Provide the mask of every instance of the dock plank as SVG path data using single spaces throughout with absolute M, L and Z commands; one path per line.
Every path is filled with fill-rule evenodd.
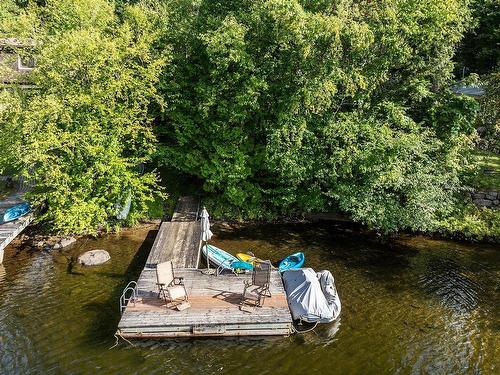
M 16 237 L 31 223 L 34 218 L 33 214 L 29 214 L 12 222 L 0 224 L 0 264 L 3 262 L 4 250 L 12 240 Z
M 213 291 L 241 293 L 243 289 L 244 282 L 251 279 L 251 274 L 236 275 L 232 274 L 228 274 L 219 276 L 207 275 L 202 274 L 199 270 L 187 269 L 175 269 L 175 275 L 179 277 L 183 277 L 186 288 L 190 290 L 192 294 L 201 295 L 204 293 L 208 295 L 214 295 Z M 155 269 L 145 269 L 141 274 L 138 281 L 138 290 L 140 296 L 150 296 L 157 294 L 156 277 L 156 273 Z M 284 287 L 278 271 L 274 270 L 271 275 L 270 288 L 271 294 L 284 294 Z
M 156 264 L 171 260 L 175 268 L 197 268 L 199 259 L 201 231 L 201 227 L 199 222 L 163 222 L 160 227 L 156 238 L 146 263 L 146 267 L 151 268 L 155 268 Z
M 172 222 L 185 222 L 196 221 L 198 216 L 199 206 L 199 201 L 196 197 L 190 196 L 183 196 L 178 199 L 178 201 L 172 217 Z

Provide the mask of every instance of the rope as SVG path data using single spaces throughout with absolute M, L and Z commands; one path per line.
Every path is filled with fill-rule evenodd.
M 119 343 L 119 339 L 116 333 L 115 332 L 114 336 L 116 340 L 114 345 L 107 350 L 111 350 L 116 347 L 117 347 Z
M 133 347 L 135 347 L 135 345 L 130 341 L 124 337 L 118 332 L 118 336 L 119 336 L 130 345 Z
M 315 322 L 314 326 L 311 328 L 303 331 L 299 330 L 294 326 L 292 326 L 292 333 L 296 333 L 303 334 L 313 331 L 316 328 L 319 323 L 320 322 Z M 300 322 L 303 322 L 302 318 L 301 320 L 300 318 Z
M 130 341 L 121 335 L 121 333 L 117 331 L 114 335 L 114 336 L 116 340 L 115 344 L 107 350 L 110 350 L 118 346 L 119 341 L 119 337 L 120 338 L 126 342 L 133 347 L 135 347 L 135 345 Z

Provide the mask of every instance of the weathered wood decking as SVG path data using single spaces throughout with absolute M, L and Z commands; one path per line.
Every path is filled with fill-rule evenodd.
M 245 281 L 251 278 L 250 274 L 236 276 L 232 275 L 206 275 L 195 269 L 181 269 L 176 271 L 176 276 L 183 277 L 191 306 L 189 309 L 181 311 L 166 307 L 163 301 L 157 298 L 156 274 L 154 269 L 145 269 L 138 281 L 139 297 L 143 298 L 141 302 L 127 306 L 118 327 L 120 334 L 125 337 L 140 338 L 163 338 L 209 336 L 249 336 L 286 335 L 290 333 L 291 318 L 279 271 L 273 271 L 270 290 L 273 297 L 265 299 L 263 307 L 254 309 L 252 313 L 241 311 L 239 305 Z
M 159 230 L 146 263 L 146 268 L 155 268 L 156 264 L 170 260 L 173 262 L 174 268 L 198 268 L 201 231 L 200 223 L 195 221 L 190 222 L 163 222 L 160 226 Z
M 118 335 L 129 338 L 161 338 L 219 336 L 250 336 L 289 335 L 292 322 L 281 277 L 277 270 L 272 273 L 270 290 L 273 297 L 266 298 L 263 307 L 254 309 L 252 313 L 241 311 L 239 305 L 245 281 L 251 278 L 251 274 L 239 275 L 206 275 L 197 269 L 199 263 L 201 228 L 197 218 L 198 204 L 193 198 L 183 197 L 179 201 L 171 222 L 162 223 L 144 268 L 137 282 L 137 290 L 139 301 L 127 305 L 118 326 Z M 191 307 L 182 311 L 167 307 L 164 301 L 157 298 L 156 273 L 156 264 L 168 260 L 173 260 L 176 276 L 183 277 Z
M 195 197 L 189 196 L 184 196 L 179 198 L 171 221 L 174 222 L 195 222 L 198 218 L 199 205 L 199 201 Z
M 0 264 L 3 263 L 4 249 L 9 245 L 11 241 L 15 238 L 32 222 L 33 218 L 33 214 L 29 214 L 22 217 L 17 220 L 11 222 L 0 224 Z M 22 195 L 23 194 L 17 193 L 11 195 L 4 200 L 0 202 L 0 213 L 4 212 L 4 210 L 16 204 L 23 202 Z
M 195 197 L 188 196 L 179 198 L 171 222 L 162 222 L 146 263 L 146 268 L 155 268 L 156 264 L 170 260 L 173 262 L 174 268 L 197 268 L 200 256 L 201 234 L 201 227 L 198 221 L 197 222 L 199 205 L 198 201 Z

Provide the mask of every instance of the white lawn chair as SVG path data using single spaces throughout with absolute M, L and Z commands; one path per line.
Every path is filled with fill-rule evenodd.
M 183 277 L 174 277 L 173 265 L 171 261 L 161 263 L 157 264 L 156 270 L 157 280 L 157 285 L 159 290 L 158 297 L 165 299 L 168 308 L 168 303 L 175 303 L 177 307 L 189 307 L 187 292 L 183 283 Z

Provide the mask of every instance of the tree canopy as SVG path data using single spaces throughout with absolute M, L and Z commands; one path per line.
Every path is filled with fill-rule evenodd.
M 469 146 L 475 105 L 471 99 L 453 96 L 448 90 L 453 74 L 453 52 L 467 27 L 470 15 L 467 1 L 365 1 L 336 0 L 315 2 L 292 0 L 240 1 L 201 1 L 172 0 L 168 6 L 176 15 L 170 18 L 175 26 L 165 32 L 173 48 L 173 58 L 162 77 L 162 92 L 168 103 L 160 129 L 165 140 L 160 149 L 161 162 L 203 179 L 205 191 L 212 193 L 219 213 L 244 218 L 258 218 L 334 209 L 338 209 L 373 227 L 389 231 L 403 228 L 426 230 L 435 228 L 441 216 L 447 215 L 460 188 L 460 175 L 466 165 L 465 153 Z
M 38 64 L 32 75 L 35 91 L 2 91 L 0 146 L 9 151 L 0 156 L 0 167 L 13 164 L 27 175 L 30 169 L 37 184 L 30 199 L 49 208 L 42 218 L 60 232 L 87 232 L 111 221 L 117 202 L 123 202 L 129 192 L 134 195 L 133 219 L 143 216 L 145 203 L 159 187 L 154 173 L 137 174 L 136 165 L 153 161 L 202 180 L 206 201 L 216 215 L 244 219 L 267 219 L 316 211 L 338 210 L 369 226 L 387 232 L 401 229 L 433 230 L 452 212 L 459 193 L 464 189 L 462 177 L 469 167 L 467 155 L 474 139 L 475 100 L 453 95 L 449 89 L 453 78 L 455 49 L 472 23 L 470 0 L 379 0 L 375 1 L 343 0 L 153 0 L 112 2 L 107 0 L 46 0 L 43 4 L 29 3 L 24 8 L 5 2 L 6 15 L 0 18 L 1 35 L 29 37 L 37 41 L 34 53 Z
M 166 62 L 166 55 L 153 53 L 152 45 L 157 37 L 150 15 L 151 10 L 141 5 L 125 7 L 120 19 L 115 13 L 113 4 L 105 0 L 47 0 L 45 6 L 33 6 L 16 12 L 9 21 L 2 24 L 4 35 L 9 36 L 5 26 L 15 24 L 18 18 L 30 21 L 22 34 L 36 42 L 36 67 L 30 75 L 31 83 L 36 87 L 31 90 L 10 90 L 1 92 L 2 110 L 0 114 L 0 145 L 4 151 L 0 157 L 0 167 L 11 166 L 37 183 L 28 197 L 34 205 L 46 205 L 47 209 L 39 218 L 49 224 L 54 231 L 61 232 L 91 233 L 110 223 L 119 205 L 125 202 L 130 193 L 133 197 L 133 206 L 129 220 L 135 220 L 143 215 L 146 202 L 152 199 L 157 189 L 156 177 L 153 173 L 139 174 L 136 166 L 150 161 L 156 146 L 156 141 L 148 111 L 151 103 L 161 101 L 157 94 L 159 73 Z
M 496 0 L 475 0 L 471 5 L 473 20 L 474 20 L 471 28 L 465 35 L 459 46 L 457 58 L 461 68 L 465 67 L 472 72 L 484 74 L 492 71 L 497 68 L 500 69 L 500 3 Z

